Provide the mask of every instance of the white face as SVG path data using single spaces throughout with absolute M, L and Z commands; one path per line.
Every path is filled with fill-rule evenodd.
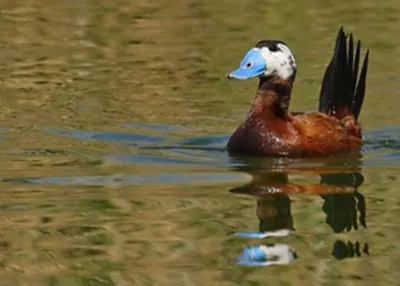
M 265 60 L 266 66 L 266 70 L 264 76 L 278 75 L 280 78 L 286 79 L 293 75 L 296 70 L 296 64 L 295 59 L 292 53 L 288 47 L 281 43 L 277 43 L 278 51 L 272 51 L 267 47 L 261 47 L 261 53 Z

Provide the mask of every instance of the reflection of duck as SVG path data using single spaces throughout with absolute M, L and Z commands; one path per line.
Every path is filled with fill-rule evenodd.
M 289 234 L 294 230 L 294 226 L 289 195 L 298 194 L 319 195 L 324 201 L 322 209 L 327 214 L 326 222 L 334 232 L 341 232 L 345 230 L 358 229 L 357 214 L 359 213 L 359 224 L 366 227 L 366 210 L 364 196 L 358 192 L 358 188 L 364 181 L 360 165 L 359 157 L 347 158 L 336 158 L 329 161 L 313 160 L 303 160 L 294 165 L 293 161 L 280 158 L 266 158 L 262 159 L 253 157 L 236 157 L 237 162 L 242 162 L 234 169 L 251 174 L 253 179 L 250 183 L 231 189 L 231 193 L 251 195 L 257 199 L 257 216 L 260 222 L 259 233 L 251 232 L 239 232 L 240 236 L 258 238 L 283 236 Z M 337 241 L 334 246 L 333 255 L 339 259 L 358 256 L 359 242 L 345 244 Z M 302 171 L 302 165 L 304 172 L 318 174 L 321 178 L 319 184 L 299 184 L 291 183 L 291 173 L 297 174 Z M 363 246 L 363 253 L 368 253 L 368 243 Z M 317 161 L 324 165 L 316 165 Z
M 358 229 L 357 216 L 357 212 L 360 212 L 359 221 L 362 226 L 366 227 L 365 214 L 365 201 L 363 195 L 357 191 L 358 186 L 362 184 L 364 178 L 360 173 L 356 173 L 322 174 L 319 186 L 314 184 L 302 185 L 289 183 L 289 178 L 287 173 L 281 173 L 265 174 L 260 178 L 258 174 L 255 180 L 248 184 L 231 189 L 230 192 L 240 194 L 245 194 L 255 196 L 257 201 L 257 216 L 260 221 L 260 232 L 268 232 L 281 230 L 283 229 L 294 230 L 291 212 L 291 201 L 288 195 L 293 194 L 313 194 L 320 195 L 324 201 L 323 210 L 327 215 L 326 222 L 336 232 L 341 232 L 346 229 L 350 230 L 351 228 Z M 286 184 L 283 181 L 284 177 Z
M 255 47 L 249 50 L 241 62 L 239 68 L 229 74 L 228 78 L 243 80 L 259 76 L 259 85 L 255 101 L 250 110 L 244 123 L 234 132 L 227 145 L 228 150 L 231 154 L 282 155 L 299 156 L 326 155 L 359 150 L 362 142 L 361 128 L 357 120 L 364 100 L 368 62 L 368 50 L 365 57 L 359 80 L 357 85 L 358 70 L 360 55 L 360 40 L 358 42 L 355 54 L 352 35 L 350 34 L 347 48 L 346 37 L 341 27 L 337 38 L 334 53 L 332 59 L 325 72 L 320 93 L 318 113 L 292 113 L 288 112 L 291 93 L 296 74 L 297 68 L 293 54 L 284 42 L 276 40 L 267 40 L 258 42 Z
M 360 154 L 353 154 L 352 156 L 340 157 L 325 159 L 321 158 L 307 159 L 295 159 L 267 157 L 263 158 L 234 156 L 232 158 L 236 164 L 235 171 L 246 172 L 252 176 L 252 180 L 248 184 L 234 188 L 230 192 L 240 193 L 244 193 L 258 197 L 265 196 L 269 194 L 284 195 L 299 194 L 322 195 L 338 193 L 353 193 L 362 182 L 363 178 L 360 172 Z M 321 181 L 317 183 L 300 184 L 294 183 L 291 176 L 302 175 L 317 175 L 321 177 Z M 356 184 L 352 180 L 357 180 Z

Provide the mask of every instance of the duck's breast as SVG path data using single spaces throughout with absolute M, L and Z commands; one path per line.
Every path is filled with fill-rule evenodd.
M 292 148 L 297 145 L 297 135 L 290 121 L 278 119 L 266 121 L 254 119 L 248 119 L 238 127 L 231 137 L 228 143 L 227 148 L 230 153 L 260 154 L 261 155 L 287 155 L 296 151 Z

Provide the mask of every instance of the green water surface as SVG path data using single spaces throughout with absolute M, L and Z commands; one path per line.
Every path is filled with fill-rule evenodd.
M 400 237 L 400 200 L 399 185 L 400 133 L 398 112 L 400 92 L 400 1 L 326 1 L 156 0 L 76 1 L 0 0 L 0 7 L 0 259 L 0 285 L 399 285 Z M 367 94 L 360 118 L 366 135 L 361 159 L 347 157 L 313 160 L 262 159 L 229 157 L 224 148 L 229 136 L 244 117 L 254 96 L 256 81 L 237 82 L 225 80 L 226 73 L 236 68 L 245 52 L 261 39 L 282 39 L 289 45 L 296 57 L 298 70 L 291 106 L 292 110 L 316 110 L 321 78 L 332 52 L 337 31 L 341 25 L 362 39 L 363 49 L 371 48 Z M 278 244 L 286 245 L 298 254 L 296 259 L 285 265 L 262 267 L 238 265 L 235 259 L 247 246 Z M 271 231 L 284 228 L 292 230 L 290 235 L 276 238 L 252 239 L 235 236 L 237 232 Z

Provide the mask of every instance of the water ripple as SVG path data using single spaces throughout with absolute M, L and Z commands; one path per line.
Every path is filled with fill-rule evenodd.
M 196 183 L 207 184 L 241 182 L 245 181 L 248 176 L 245 176 L 238 173 L 181 173 L 177 174 L 142 175 L 120 175 L 98 176 L 81 176 L 37 178 L 17 178 L 4 180 L 4 182 L 36 184 L 63 185 L 97 186 L 106 186 L 119 185 L 128 186 L 148 184 L 158 184 L 156 183 L 168 184 Z
M 225 148 L 229 135 L 223 135 L 197 136 L 180 139 L 174 139 L 170 132 L 184 129 L 162 124 L 130 124 L 131 128 L 140 129 L 145 133 L 152 129 L 151 135 L 143 134 L 136 132 L 128 133 L 101 131 L 73 130 L 62 130 L 46 128 L 45 131 L 57 136 L 70 136 L 79 140 L 90 140 L 109 141 L 113 144 L 127 144 L 132 147 L 132 153 L 114 153 L 104 154 L 101 159 L 103 163 L 107 163 L 123 165 L 143 166 L 148 165 L 181 167 L 183 172 L 179 174 L 171 174 L 167 172 L 162 175 L 145 176 L 141 175 L 114 176 L 34 178 L 20 180 L 27 183 L 71 184 L 98 185 L 108 185 L 116 183 L 127 185 L 157 183 L 220 182 L 227 182 L 231 180 L 236 180 L 237 176 L 229 171 L 234 171 L 243 173 L 261 170 L 265 172 L 289 172 L 316 173 L 327 173 L 347 170 L 352 171 L 361 166 L 367 167 L 374 166 L 399 166 L 398 160 L 400 156 L 400 127 L 386 127 L 365 132 L 364 145 L 362 149 L 362 157 L 336 156 L 328 158 L 286 158 L 235 156 L 230 156 Z M 206 167 L 205 173 L 197 174 L 190 173 L 190 167 Z M 217 172 L 229 172 L 228 174 L 223 174 Z M 162 135 L 161 132 L 168 132 Z
M 142 143 L 159 143 L 167 141 L 165 137 L 148 135 L 128 133 L 109 132 L 103 131 L 96 131 L 74 130 L 68 130 L 48 129 L 44 129 L 51 134 L 59 136 L 70 136 L 77 139 L 82 140 L 90 140 L 109 141 L 128 142 L 132 142 L 137 144 Z

